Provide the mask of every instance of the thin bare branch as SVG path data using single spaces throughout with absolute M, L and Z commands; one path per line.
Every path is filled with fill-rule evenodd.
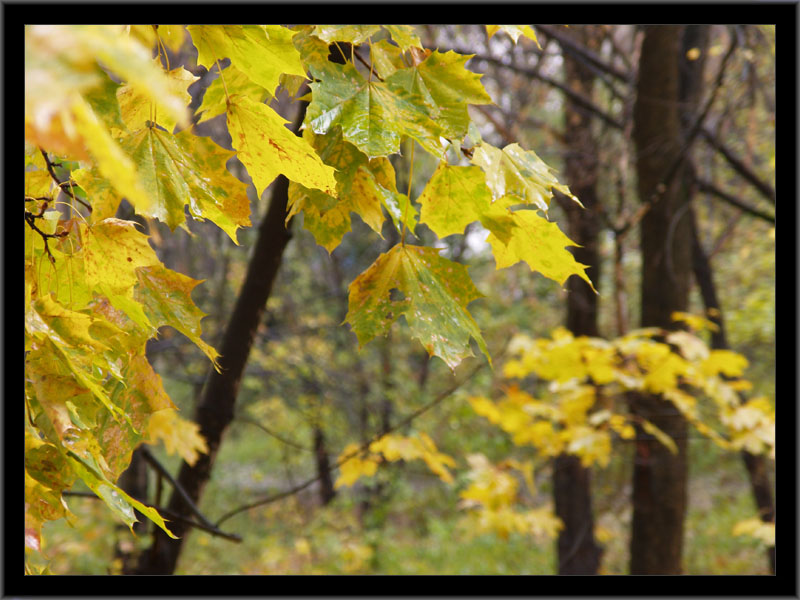
M 697 177 L 695 180 L 700 191 L 709 193 L 731 205 L 750 215 L 764 220 L 775 225 L 775 216 L 763 212 L 745 203 L 728 193 L 718 187 L 711 182 Z

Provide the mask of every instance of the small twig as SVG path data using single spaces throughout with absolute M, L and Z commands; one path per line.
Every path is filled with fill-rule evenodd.
M 46 167 L 49 174 L 60 190 L 73 199 L 85 206 L 90 213 L 92 212 L 92 207 L 88 203 L 77 197 L 77 196 L 72 189 L 72 183 L 68 181 L 64 182 L 59 179 L 55 172 L 55 166 L 61 163 L 53 163 L 48 156 L 45 150 L 38 148 L 45 161 Z
M 168 481 L 179 494 L 190 509 L 198 518 L 204 527 L 212 528 L 216 528 L 202 513 L 197 507 L 183 488 L 172 476 L 169 472 L 152 454 L 146 446 L 142 446 L 140 450 L 142 457 L 161 475 Z
M 281 436 L 272 431 L 256 420 L 241 416 L 237 416 L 233 420 L 241 422 L 248 423 L 257 427 L 275 439 L 286 445 L 303 451 L 311 452 L 315 451 L 313 449 L 302 445 Z
M 699 190 L 711 194 L 744 212 L 750 215 L 764 220 L 775 225 L 775 216 L 763 212 L 741 201 L 718 187 L 711 182 L 700 178 L 694 178 Z

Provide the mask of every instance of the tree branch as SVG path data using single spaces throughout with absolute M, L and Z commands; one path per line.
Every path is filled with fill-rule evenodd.
M 63 182 L 57 176 L 54 169 L 54 165 L 49 158 L 45 150 L 38 148 L 45 161 L 47 170 L 53 180 L 58 185 L 59 189 L 71 198 L 84 206 L 91 214 L 92 210 L 92 206 L 75 195 L 72 189 L 72 185 L 69 181 Z
M 775 216 L 764 213 L 757 209 L 746 204 L 718 187 L 709 181 L 696 177 L 695 180 L 700 191 L 709 193 L 750 215 L 764 220 L 775 225 Z
M 557 40 L 563 49 L 590 63 L 592 65 L 604 72 L 627 84 L 631 83 L 631 73 L 626 72 L 608 64 L 592 51 L 582 46 L 569 37 L 563 34 L 553 27 L 545 25 L 535 25 L 535 28 L 543 32 L 546 36 L 551 37 Z
M 759 177 L 736 156 L 733 151 L 720 141 L 716 137 L 709 129 L 702 127 L 699 134 L 705 139 L 707 143 L 719 152 L 733 169 L 746 180 L 754 186 L 762 195 L 774 205 L 776 200 L 776 193 L 773 187 Z

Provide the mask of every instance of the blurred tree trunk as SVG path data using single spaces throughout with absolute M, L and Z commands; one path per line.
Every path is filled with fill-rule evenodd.
M 691 234 L 687 195 L 683 193 L 681 168 L 674 169 L 682 159 L 682 134 L 679 113 L 679 64 L 683 26 L 646 26 L 641 50 L 633 135 L 637 151 L 636 166 L 640 201 L 651 204 L 640 225 L 640 243 L 642 255 L 641 298 L 641 326 L 674 329 L 670 314 L 687 309 L 691 269 Z M 676 455 L 637 426 L 633 479 L 633 513 L 630 546 L 630 574 L 680 574 L 682 570 L 682 547 L 687 498 L 687 422 L 673 404 L 658 395 L 631 394 L 631 409 L 634 414 L 651 422 L 672 438 L 679 449 Z
M 194 465 L 183 462 L 177 480 L 193 502 L 197 503 L 208 480 L 224 433 L 234 416 L 234 407 L 245 366 L 275 280 L 284 250 L 291 236 L 285 222 L 289 181 L 281 174 L 271 186 L 271 199 L 268 211 L 259 228 L 258 236 L 242 287 L 226 329 L 220 348 L 219 364 L 222 372 L 211 371 L 196 411 L 195 419 L 208 444 L 209 452 L 200 456 Z M 172 521 L 169 526 L 173 533 L 181 539 L 170 539 L 161 529 L 154 530 L 152 545 L 141 557 L 137 574 L 170 574 L 174 572 L 183 543 L 191 527 L 180 521 Z M 167 507 L 172 512 L 190 517 L 191 512 L 181 495 L 174 489 Z M 306 103 L 301 102 L 292 129 L 297 133 L 305 115 Z
M 559 200 L 567 214 L 570 238 L 580 246 L 571 249 L 577 261 L 588 266 L 587 273 L 597 288 L 600 280 L 600 259 L 598 249 L 598 239 L 601 227 L 597 193 L 597 149 L 591 130 L 592 116 L 568 96 L 564 100 L 565 139 L 569 140 L 565 169 L 565 181 L 587 209 L 582 209 L 570 199 L 560 195 Z M 560 532 L 557 543 L 558 575 L 597 574 L 603 550 L 595 542 L 593 513 L 591 499 L 591 470 L 582 465 L 579 458 L 566 454 L 555 457 L 553 491 L 556 514 L 566 525 Z M 567 282 L 568 294 L 566 322 L 568 329 L 576 336 L 598 336 L 598 295 L 579 277 L 571 277 Z M 591 98 L 594 80 L 593 72 L 566 50 L 563 54 L 566 82 L 573 91 L 587 98 Z M 600 40 L 600 32 L 598 26 L 578 26 L 571 30 L 571 36 L 585 47 L 596 50 Z
M 336 495 L 333 483 L 330 463 L 327 451 L 326 441 L 323 431 L 319 425 L 314 426 L 314 447 L 316 468 L 320 484 L 320 499 L 322 506 L 326 505 L 332 501 Z
M 692 25 L 686 27 L 683 38 L 680 96 L 685 111 L 681 121 L 685 132 L 691 125 L 700 99 L 703 80 L 703 69 L 709 41 L 709 26 Z M 719 329 L 711 333 L 711 346 L 715 349 L 729 349 L 722 312 L 714 281 L 712 268 L 708 257 L 699 239 L 697 220 L 694 210 L 690 208 L 690 218 L 692 238 L 692 259 L 694 276 L 699 288 L 707 314 Z M 765 522 L 773 522 L 775 517 L 775 508 L 769 478 L 766 458 L 762 455 L 754 455 L 744 451 L 742 457 L 760 517 Z M 767 556 L 771 571 L 775 574 L 775 546 L 767 548 Z M 694 184 L 692 172 L 687 169 L 684 187 L 690 190 Z M 692 47 L 701 51 L 697 60 L 688 60 L 687 53 Z
M 132 497 L 143 502 L 148 502 L 148 478 L 147 465 L 139 449 L 131 454 L 131 461 L 128 467 L 120 476 L 117 485 Z M 137 554 L 127 526 L 120 524 L 118 528 L 122 534 L 122 538 L 117 540 L 114 550 L 114 558 L 121 560 L 121 574 L 133 574 L 136 569 Z M 133 524 L 133 532 L 138 536 L 146 534 L 150 521 L 135 509 L 134 514 L 138 521 Z

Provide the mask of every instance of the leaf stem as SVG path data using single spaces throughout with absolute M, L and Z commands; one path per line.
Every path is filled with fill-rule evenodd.
M 230 106 L 230 98 L 226 84 L 224 76 L 222 72 L 222 69 L 219 63 L 219 60 L 215 58 L 215 62 L 217 66 L 219 75 L 222 82 L 223 87 L 226 98 L 226 107 L 229 108 Z

